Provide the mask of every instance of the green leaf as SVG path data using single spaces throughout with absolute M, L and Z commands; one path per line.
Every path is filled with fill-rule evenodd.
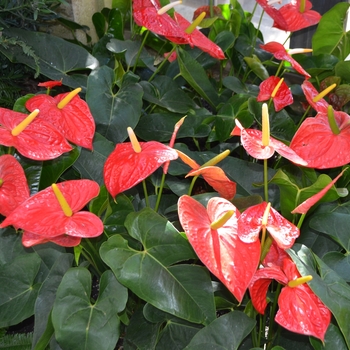
M 119 235 L 112 236 L 108 241 L 102 244 L 100 254 L 105 263 L 110 266 L 119 281 L 142 299 L 163 311 L 195 323 L 209 323 L 215 316 L 215 309 L 213 293 L 209 275 L 206 270 L 198 266 L 184 264 L 171 266 L 175 263 L 197 258 L 187 240 L 183 239 L 177 230 L 165 219 L 157 214 L 149 208 L 145 208 L 142 212 L 129 214 L 126 220 L 125 225 L 132 237 L 142 243 L 143 250 L 139 251 L 128 246 L 128 242 Z
M 143 99 L 149 102 L 160 106 L 167 109 L 172 112 L 183 114 L 186 114 L 190 109 L 194 109 L 198 108 L 191 98 L 169 77 L 165 76 L 157 76 L 152 82 L 152 83 L 145 81 L 140 82 L 144 92 Z
M 314 337 L 310 337 L 310 342 L 313 347 L 314 350 L 335 350 L 333 349 L 342 350 L 347 350 L 348 348 L 346 345 L 345 341 L 339 329 L 336 325 L 332 324 L 330 324 L 326 333 L 325 336 L 324 342 Z
M 41 260 L 38 255 L 34 253 L 23 255 L 17 257 L 10 263 L 2 265 L 0 269 L 0 328 L 17 324 L 34 314 L 34 305 L 37 295 L 39 287 L 39 284 L 35 284 L 35 279 L 40 267 Z
M 195 335 L 190 343 L 184 350 L 198 350 L 202 349 L 229 350 L 236 350 L 244 339 L 254 328 L 256 321 L 250 318 L 240 311 L 235 311 L 226 314 L 218 318 L 201 330 Z
M 350 257 L 349 255 L 345 255 L 339 252 L 330 252 L 326 254 L 322 257 L 322 258 L 325 264 L 326 264 L 348 283 L 350 282 Z
M 259 92 L 259 88 L 257 85 L 247 84 L 243 83 L 239 78 L 232 76 L 227 76 L 223 78 L 223 83 L 225 87 L 233 91 L 238 94 L 245 94 L 250 95 L 255 97 L 257 96 Z
M 90 301 L 91 289 L 91 276 L 88 270 L 84 268 L 77 267 L 68 270 L 58 288 L 55 302 L 52 313 L 52 320 L 55 331 L 56 338 L 61 347 L 67 349 L 80 349 L 93 350 L 97 349 L 106 350 L 113 350 L 119 337 L 119 326 L 120 322 L 117 313 L 122 311 L 125 307 L 127 299 L 127 290 L 118 283 L 111 271 L 107 271 L 102 274 L 100 281 L 100 289 L 98 298 L 94 304 Z
M 179 66 L 181 75 L 196 92 L 211 105 L 211 107 L 215 109 L 219 102 L 218 94 L 209 80 L 207 75 L 205 71 L 201 65 L 197 61 L 193 59 L 189 53 L 178 47 L 177 52 L 177 59 Z
M 350 5 L 344 2 L 342 2 L 335 5 L 327 12 L 323 15 L 312 38 L 313 55 L 326 54 L 331 54 L 337 57 L 343 62 L 350 52 L 350 32 L 345 32 L 345 23 L 347 16 L 347 12 Z
M 19 333 L 15 334 L 7 335 L 0 337 L 0 350 L 31 350 L 32 340 L 32 333 L 22 334 L 24 333 Z
M 141 87 L 138 83 L 123 85 L 118 92 L 115 93 L 116 83 L 114 79 L 114 71 L 106 65 L 90 73 L 88 81 L 86 100 L 96 121 L 96 131 L 111 141 L 115 143 L 123 142 L 128 136 L 127 131 L 127 127 L 135 128 L 139 120 L 141 113 L 143 92 Z M 128 73 L 123 78 L 127 83 L 128 77 Z
M 76 161 L 73 166 L 80 174 L 82 178 L 90 179 L 95 181 L 101 185 L 103 182 L 103 167 L 106 160 L 110 153 L 114 150 L 115 146 L 111 141 L 109 141 L 104 137 L 98 133 L 95 133 L 93 144 L 93 152 L 86 149 L 82 149 L 79 157 Z
M 0 248 L 0 266 L 10 263 L 18 256 L 22 255 L 26 255 L 27 253 L 21 242 L 21 235 L 17 233 L 15 229 L 10 226 L 0 230 L 0 239 L 1 243 Z
M 55 159 L 46 161 L 41 164 L 43 164 L 41 174 L 40 176 L 39 189 L 44 189 L 48 187 L 53 183 L 56 183 L 57 181 L 64 172 L 73 165 L 78 158 L 80 154 L 80 148 L 75 148 L 71 151 L 63 154 L 59 157 Z
M 325 213 L 313 216 L 313 217 L 310 221 L 310 227 L 315 230 L 321 232 L 330 236 L 339 244 L 346 250 L 348 255 L 350 252 L 350 239 L 349 235 L 350 215 L 342 213 L 338 213 Z
M 170 140 L 176 123 L 184 116 L 167 112 L 162 113 L 147 114 L 142 117 L 135 130 L 135 133 L 142 139 L 148 141 L 152 140 L 162 142 L 166 142 Z M 188 137 L 194 137 L 199 138 L 208 136 L 211 130 L 210 126 L 204 124 L 203 122 L 209 115 L 193 115 L 192 113 L 187 115 L 183 124 L 180 128 L 177 134 L 177 139 Z
M 87 81 L 86 74 L 74 73 L 77 71 L 89 69 L 90 70 L 96 69 L 99 64 L 96 58 L 91 55 L 83 47 L 71 43 L 61 38 L 41 32 L 35 32 L 13 28 L 9 28 L 2 31 L 6 36 L 15 37 L 19 40 L 21 40 L 31 47 L 38 59 L 38 63 L 40 68 L 40 73 L 52 80 L 61 80 L 64 85 L 74 88 L 81 87 L 85 89 Z M 24 53 L 20 47 L 16 46 L 11 46 L 5 50 L 0 50 L 11 60 L 25 64 L 36 70 L 36 63 L 32 57 Z
M 53 330 L 51 322 L 51 312 L 55 299 L 57 289 L 66 271 L 71 267 L 73 259 L 72 254 L 56 252 L 56 254 L 52 253 L 53 249 L 45 249 L 51 256 L 55 257 L 54 261 L 49 268 L 50 269 L 39 291 L 35 305 L 34 316 L 35 314 L 35 319 L 33 339 L 33 345 L 37 345 L 34 350 L 39 350 L 41 343 L 47 345 L 51 338 L 50 334 Z M 43 250 L 39 251 L 41 256 L 43 256 Z M 48 331 L 48 335 L 46 339 L 45 338 L 47 329 Z M 51 327 L 52 331 L 49 331 Z
M 350 308 L 350 288 L 348 284 L 332 270 L 319 258 L 315 255 L 305 246 L 295 244 L 288 252 L 296 264 L 301 275 L 312 275 L 313 279 L 308 284 L 313 291 L 330 310 L 335 318 L 343 335 L 348 348 L 350 347 L 350 314 L 348 311 Z M 320 277 L 316 272 L 316 268 L 315 263 L 317 263 L 317 268 L 320 274 Z
M 290 220 L 293 218 L 293 214 L 290 212 L 307 199 L 321 191 L 325 187 L 333 180 L 329 176 L 325 174 L 321 174 L 317 179 L 312 185 L 307 187 L 301 188 L 297 185 L 297 181 L 290 175 L 279 169 L 275 175 L 270 181 L 270 182 L 279 186 L 281 195 L 281 200 L 280 202 L 282 215 L 286 218 Z M 338 192 L 336 190 L 334 186 L 332 187 L 322 198 L 318 203 L 325 202 L 329 201 L 330 202 L 335 200 L 339 198 Z

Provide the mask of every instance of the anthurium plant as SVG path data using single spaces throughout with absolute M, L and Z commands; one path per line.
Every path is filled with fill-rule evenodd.
M 276 349 L 350 349 L 350 194 L 350 117 L 348 113 L 350 97 L 349 33 L 343 28 L 350 4 L 340 2 L 322 16 L 314 10 L 309 0 L 283 1 L 257 0 L 256 6 L 273 19 L 275 28 L 292 33 L 303 28 L 315 28 L 311 47 L 291 49 L 278 42 L 265 42 L 259 27 L 250 22 L 254 14 L 244 11 L 238 1 L 195 9 L 193 23 L 176 12 L 176 3 L 161 3 L 157 0 L 119 0 L 92 17 L 99 40 L 91 46 L 46 34 L 9 27 L 2 31 L 3 39 L 15 37 L 29 45 L 37 57 L 35 61 L 10 43 L 1 52 L 9 59 L 41 71 L 32 92 L 13 102 L 13 109 L 0 108 L 0 348 L 9 349 L 20 343 L 32 350 L 53 350 Z

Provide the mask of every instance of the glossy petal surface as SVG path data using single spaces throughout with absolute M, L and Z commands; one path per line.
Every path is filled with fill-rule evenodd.
M 201 175 L 210 186 L 220 194 L 220 196 L 228 200 L 233 199 L 236 193 L 236 183 L 232 181 L 227 177 L 225 173 L 221 168 L 214 166 L 205 167 L 190 171 L 186 176 L 197 176 Z
M 261 314 L 264 314 L 267 304 L 266 297 L 268 290 L 269 285 L 271 284 L 272 280 L 276 280 L 280 283 L 285 284 L 289 283 L 287 278 L 280 267 L 276 266 L 269 266 L 271 267 L 266 267 L 258 270 L 255 274 L 253 278 L 249 287 L 249 291 L 254 308 Z
M 178 154 L 174 149 L 155 141 L 148 142 L 140 142 L 141 148 L 142 149 L 140 153 L 135 152 L 130 142 L 121 143 L 117 145 L 115 149 L 108 157 L 104 166 L 104 180 L 106 187 L 110 194 L 114 197 L 118 194 L 130 188 L 139 183 L 150 175 L 165 162 L 176 159 L 178 158 Z
M 90 200 L 98 195 L 99 191 L 99 187 L 96 182 L 89 180 L 72 180 L 57 184 L 59 188 L 74 213 L 71 217 L 67 217 L 64 213 L 51 187 L 39 192 L 25 201 L 14 210 L 4 221 L 0 226 L 4 227 L 11 225 L 36 234 L 41 235 L 50 240 L 54 237 L 64 234 L 81 237 L 95 237 L 99 235 L 103 232 L 103 224 L 99 217 L 89 212 L 79 212 Z
M 331 316 L 330 312 L 313 292 L 307 284 L 302 284 L 294 288 L 286 286 L 282 289 L 278 302 L 279 308 L 275 318 L 276 322 L 290 331 L 306 335 L 311 335 L 320 339 L 323 341 L 326 332 L 330 322 Z M 289 259 L 285 259 L 284 264 L 284 271 L 286 274 L 289 281 L 294 279 L 300 276 L 293 262 Z
M 92 149 L 92 141 L 95 131 L 95 123 L 87 103 L 77 95 L 63 108 L 59 109 L 56 105 L 69 93 L 64 93 L 53 97 L 45 94 L 41 94 L 33 97 L 28 100 L 25 105 L 28 110 L 32 111 L 39 108 L 40 112 L 37 118 L 44 119 L 50 123 L 62 133 L 67 140 L 79 146 Z
M 305 11 L 301 13 L 300 10 L 300 0 L 293 1 L 283 6 L 279 9 L 274 8 L 273 6 L 268 4 L 268 0 L 256 0 L 262 7 L 265 11 L 274 21 L 273 27 L 283 30 L 293 32 L 316 24 L 320 21 L 321 15 L 317 12 L 311 10 L 312 6 L 311 2 L 307 0 L 306 1 Z
M 206 52 L 213 57 L 219 59 L 225 59 L 225 56 L 221 48 L 209 39 L 201 32 L 197 28 L 190 34 L 185 34 L 186 39 L 188 44 L 192 47 L 199 47 L 202 51 Z M 191 24 L 191 23 L 178 13 L 175 14 L 175 19 L 181 28 L 185 31 Z
M 32 121 L 18 136 L 12 136 L 11 131 L 28 116 L 22 113 L 12 111 L 4 108 L 0 108 L 0 144 L 9 147 L 15 147 L 19 153 L 28 158 L 35 160 L 48 160 L 56 158 L 66 152 L 70 151 L 72 148 L 61 133 L 53 126 L 44 120 L 37 118 Z
M 11 155 L 2 155 L 0 158 L 0 178 L 2 181 L 0 188 L 0 214 L 4 216 L 8 216 L 15 208 L 28 198 L 30 194 L 29 189 L 24 171 L 22 167 L 15 157 Z
M 81 237 L 77 237 L 69 236 L 65 234 L 49 238 L 37 234 L 31 233 L 27 231 L 24 231 L 22 237 L 22 242 L 23 246 L 27 247 L 31 247 L 35 245 L 42 244 L 49 242 L 52 242 L 58 245 L 66 247 L 73 247 L 79 245 L 81 241 Z
M 253 157 L 257 159 L 266 159 L 271 158 L 275 151 L 279 153 L 280 155 L 296 164 L 306 166 L 307 162 L 303 159 L 292 149 L 280 141 L 270 137 L 270 146 L 262 146 L 262 131 L 255 129 L 241 129 L 241 141 L 243 146 L 248 153 Z M 231 134 L 237 135 L 237 129 L 235 128 Z
M 312 168 L 321 169 L 333 168 L 345 165 L 350 162 L 350 116 L 344 112 L 340 112 L 334 111 L 335 120 L 338 125 L 340 130 L 340 134 L 334 134 L 330 128 L 327 115 L 320 113 L 315 117 L 305 119 L 291 141 L 290 148 L 294 150 L 298 155 L 307 161 L 307 166 Z
M 300 232 L 298 228 L 286 219 L 273 208 L 271 206 L 268 217 L 266 228 L 281 249 L 289 249 L 294 243 L 295 239 L 299 236 Z M 262 220 L 267 204 L 265 201 L 263 203 L 250 207 L 244 211 L 238 219 L 238 235 L 243 241 L 248 243 L 258 240 L 260 232 L 262 228 Z
M 217 197 L 211 198 L 208 202 L 207 209 L 194 199 L 188 196 L 183 196 L 179 198 L 178 206 L 179 216 L 181 224 L 192 246 L 199 258 L 215 276 L 221 280 L 224 285 L 228 288 L 238 301 L 242 301 L 245 292 L 258 266 L 260 255 L 260 242 L 249 243 L 245 243 L 240 240 L 237 235 L 237 217 L 239 213 L 235 207 L 228 201 L 222 198 Z M 216 230 L 211 229 L 210 225 L 229 210 L 235 210 L 234 215 L 220 228 Z
M 291 92 L 289 88 L 285 82 L 282 83 L 273 99 L 274 106 L 276 111 L 279 111 L 285 107 L 293 103 L 293 97 Z M 261 102 L 269 100 L 274 89 L 281 79 L 275 76 L 271 76 L 260 84 L 260 88 L 259 93 L 257 97 L 257 102 Z
M 185 35 L 184 31 L 180 28 L 178 24 L 166 13 L 159 15 L 157 10 L 160 10 L 161 6 L 158 0 L 133 0 L 133 16 L 135 21 L 137 25 L 146 27 L 149 30 L 156 34 L 167 36 L 171 36 L 177 38 L 182 38 L 183 41 L 186 42 Z
M 325 113 L 327 114 L 329 104 L 323 99 L 318 100 L 320 101 L 314 102 L 313 100 L 319 93 L 316 89 L 310 82 L 306 80 L 301 86 L 305 96 L 308 102 L 313 109 L 320 113 Z
M 286 50 L 283 45 L 277 42 L 270 42 L 268 43 L 260 46 L 263 50 L 267 51 L 273 54 L 276 59 L 283 60 L 289 62 L 295 70 L 299 73 L 303 75 L 307 78 L 310 78 L 310 76 L 302 67 L 299 63 L 290 56 Z

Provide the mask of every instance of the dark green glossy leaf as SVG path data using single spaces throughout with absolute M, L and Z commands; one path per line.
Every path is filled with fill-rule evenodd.
M 7 327 L 19 323 L 34 314 L 34 305 L 40 285 L 34 282 L 40 267 L 41 259 L 34 253 L 27 254 L 18 256 L 10 263 L 2 265 L 0 269 L 0 328 Z
M 161 310 L 195 323 L 209 323 L 215 316 L 215 310 L 213 294 L 209 274 L 198 266 L 184 264 L 172 266 L 174 263 L 195 258 L 195 255 L 187 240 L 183 239 L 177 230 L 166 220 L 146 207 L 142 212 L 129 214 L 125 223 L 129 233 L 132 237 L 142 243 L 143 250 L 139 251 L 129 247 L 127 242 L 119 235 L 112 236 L 108 241 L 102 244 L 100 251 L 101 256 L 105 263 L 110 266 L 119 281 L 130 289 L 138 296 Z
M 350 308 L 350 287 L 337 273 L 332 270 L 319 258 L 315 255 L 305 246 L 295 244 L 292 249 L 288 251 L 295 263 L 301 275 L 312 275 L 313 279 L 308 283 L 313 291 L 331 311 L 336 320 L 348 347 L 350 347 L 350 314 L 348 311 Z M 316 272 L 316 262 L 320 277 Z
M 253 96 L 257 96 L 259 92 L 259 87 L 256 85 L 248 84 L 244 84 L 241 80 L 236 77 L 232 76 L 228 76 L 223 78 L 223 83 L 225 87 L 233 91 L 238 94 L 245 94 Z
M 123 32 L 124 26 L 122 12 L 120 11 L 122 11 L 121 7 L 114 7 L 110 9 L 108 17 L 108 25 L 107 32 L 111 37 L 111 34 L 114 38 L 122 40 L 124 39 L 124 30 Z
M 25 248 L 23 246 L 21 242 L 21 235 L 12 227 L 7 227 L 0 230 L 0 239 L 1 243 L 0 250 L 0 266 L 10 263 L 18 256 L 26 254 Z
M 346 32 L 344 31 L 347 12 L 350 5 L 344 2 L 342 2 L 337 4 L 324 14 L 321 19 L 313 36 L 312 41 L 313 54 L 317 55 L 322 54 L 331 54 L 337 57 L 341 60 L 345 60 L 350 52 L 350 32 Z
M 191 98 L 182 90 L 179 87 L 170 77 L 164 76 L 159 76 L 154 79 L 151 83 L 146 81 L 139 82 L 144 92 L 143 99 L 149 102 L 160 106 L 172 112 L 183 114 L 186 114 L 190 109 L 194 109 L 198 108 Z
M 184 349 L 187 350 L 213 349 L 218 350 L 236 350 L 247 335 L 251 332 L 255 325 L 255 321 L 239 311 L 234 311 L 219 317 L 210 324 L 199 331 L 193 338 L 189 345 Z
M 325 255 L 322 258 L 325 264 L 326 264 L 348 283 L 350 282 L 350 257 L 349 255 L 345 255 L 339 252 L 330 252 Z
M 246 62 L 251 70 L 262 80 L 264 80 L 268 78 L 269 76 L 268 72 L 264 65 L 262 63 L 257 57 L 253 55 L 253 57 L 244 57 L 245 62 Z
M 350 239 L 349 235 L 350 215 L 342 213 L 338 213 L 328 213 L 316 215 L 310 220 L 310 227 L 315 230 L 321 232 L 330 236 L 339 244 L 345 249 L 349 255 L 350 249 Z
M 31 47 L 38 58 L 38 62 L 40 69 L 40 73 L 52 80 L 61 80 L 64 85 L 74 88 L 81 87 L 85 89 L 87 81 L 86 75 L 74 73 L 76 71 L 89 69 L 90 70 L 96 69 L 99 64 L 96 58 L 91 55 L 83 47 L 71 43 L 59 37 L 39 32 L 34 32 L 13 28 L 9 28 L 2 32 L 10 37 L 15 37 L 19 40 L 21 40 Z M 19 46 L 11 46 L 4 51 L 0 49 L 11 60 L 25 64 L 36 70 L 36 63 L 32 57 L 23 52 Z
M 104 36 L 105 32 L 106 22 L 105 18 L 101 12 L 95 12 L 92 17 L 92 21 L 94 25 L 96 32 L 97 36 L 101 39 Z
M 177 54 L 177 59 L 180 69 L 181 75 L 195 91 L 215 109 L 219 102 L 218 95 L 213 86 L 209 80 L 207 75 L 205 71 L 201 65 L 195 60 L 190 56 L 190 54 L 178 47 Z
M 313 347 L 313 349 L 318 350 L 331 350 L 335 349 L 340 350 L 347 350 L 348 348 L 341 333 L 339 329 L 336 325 L 332 324 L 330 324 L 326 333 L 324 343 L 322 343 L 319 339 L 312 337 L 310 337 L 310 342 Z
M 139 120 L 142 106 L 142 88 L 138 83 L 132 84 L 128 83 L 128 74 L 123 77 L 126 82 L 117 93 L 114 92 L 115 84 L 114 71 L 106 65 L 90 73 L 88 80 L 88 85 L 87 89 L 86 100 L 96 121 L 96 131 L 114 143 L 123 142 L 128 136 L 127 131 L 127 127 L 135 128 Z
M 127 292 L 126 288 L 119 284 L 111 271 L 107 271 L 101 276 L 99 296 L 95 304 L 90 301 L 91 289 L 91 275 L 87 269 L 77 267 L 67 271 L 62 280 L 57 290 L 57 294 L 52 313 L 52 320 L 55 330 L 55 336 L 59 344 L 65 349 L 90 349 L 113 350 L 119 337 L 119 326 L 120 322 L 117 313 L 122 311 L 125 307 L 127 299 Z
M 106 160 L 109 154 L 114 150 L 115 146 L 113 143 L 101 135 L 95 132 L 95 136 L 93 142 L 93 152 L 86 149 L 82 149 L 79 157 L 74 164 L 74 168 L 81 174 L 82 178 L 90 179 L 95 181 L 101 185 L 103 182 L 103 167 Z

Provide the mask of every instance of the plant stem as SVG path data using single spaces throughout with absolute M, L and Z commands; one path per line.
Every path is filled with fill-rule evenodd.
M 157 212 L 159 208 L 161 198 L 164 186 L 165 181 L 165 177 L 166 175 L 163 171 L 161 182 L 159 189 L 159 193 L 158 194 L 157 199 L 154 210 L 156 211 L 154 212 Z
M 297 126 L 297 128 L 298 130 L 300 126 L 306 117 L 310 109 L 310 105 L 309 105 L 302 117 L 299 122 Z
M 137 54 L 134 65 L 133 70 L 133 72 L 134 74 L 137 67 L 137 64 L 143 48 L 147 39 L 148 35 L 149 35 L 149 31 L 147 31 L 142 42 Z
M 272 347 L 273 343 L 270 339 L 272 339 L 274 330 L 273 331 L 274 322 L 274 318 L 276 311 L 278 299 L 282 286 L 282 285 L 278 283 L 275 294 L 272 306 L 270 309 L 269 327 L 268 334 L 268 344 L 266 349 L 270 349 Z
M 192 191 L 197 178 L 198 178 L 198 176 L 194 176 L 192 180 L 188 191 L 188 195 L 191 196 Z
M 267 159 L 264 159 L 264 193 L 265 201 L 268 202 L 268 174 Z
M 150 207 L 148 194 L 147 189 L 146 182 L 144 179 L 142 182 L 144 192 L 145 198 L 146 207 Z
M 171 55 L 176 49 L 177 46 L 175 44 L 172 49 L 160 64 L 152 75 L 149 79 L 148 82 L 152 81 L 154 78 L 158 73 Z

